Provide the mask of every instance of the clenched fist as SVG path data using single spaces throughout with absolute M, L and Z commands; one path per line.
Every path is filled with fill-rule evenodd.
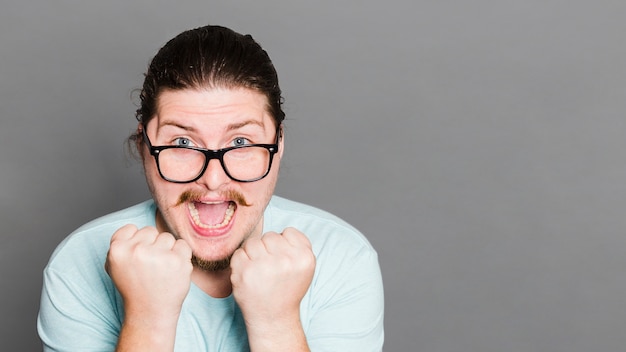
M 286 228 L 282 234 L 270 232 L 258 237 L 251 237 L 234 254 L 231 261 L 233 294 L 242 311 L 245 321 L 249 328 L 256 326 L 269 326 L 285 319 L 299 320 L 299 311 L 300 303 L 311 283 L 315 269 L 315 257 L 312 251 L 311 244 L 306 236 L 294 228 Z
M 127 317 L 134 314 L 144 320 L 167 321 L 177 320 L 184 300 L 189 290 L 191 282 L 191 274 L 193 267 L 191 261 L 192 251 L 184 240 L 177 240 L 170 233 L 159 233 L 155 227 L 146 227 L 139 229 L 133 225 L 126 225 L 115 232 L 112 237 L 105 267 L 112 280 L 123 298 Z

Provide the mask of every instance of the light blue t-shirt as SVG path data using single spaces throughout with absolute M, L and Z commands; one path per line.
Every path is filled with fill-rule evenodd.
M 337 217 L 315 208 L 274 196 L 264 212 L 264 231 L 282 232 L 285 227 L 294 227 L 308 236 L 317 259 L 314 278 L 301 304 L 301 320 L 311 351 L 381 351 L 384 337 L 383 326 L 383 286 L 376 252 L 361 233 Z M 121 297 L 104 269 L 104 265 L 112 234 L 123 225 L 134 224 L 139 227 L 155 226 L 156 205 L 150 200 L 93 221 L 79 228 L 57 247 L 44 271 L 44 281 L 38 323 L 38 330 L 46 351 L 114 351 L 124 315 Z M 175 351 L 185 352 L 202 351 L 249 351 L 246 331 L 241 312 L 233 297 L 214 299 L 192 283 L 190 290 L 184 302 L 177 327 Z

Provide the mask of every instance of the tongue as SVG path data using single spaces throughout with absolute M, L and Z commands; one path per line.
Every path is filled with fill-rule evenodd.
M 210 225 L 217 225 L 222 223 L 224 219 L 227 210 L 229 206 L 229 202 L 222 202 L 224 203 L 212 204 L 196 203 L 194 204 L 199 216 L 200 220 L 203 224 Z

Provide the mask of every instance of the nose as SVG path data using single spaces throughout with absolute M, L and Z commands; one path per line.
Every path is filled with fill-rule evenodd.
M 210 160 L 204 173 L 196 182 L 205 186 L 209 190 L 216 190 L 220 188 L 223 184 L 230 182 L 231 179 L 229 177 L 225 172 L 219 160 L 217 159 Z

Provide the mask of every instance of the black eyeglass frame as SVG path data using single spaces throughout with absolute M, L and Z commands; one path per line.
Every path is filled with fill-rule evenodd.
M 143 137 L 151 154 L 154 158 L 161 178 L 169 182 L 181 184 L 195 182 L 203 176 L 207 168 L 210 161 L 214 159 L 218 159 L 226 175 L 231 179 L 237 182 L 248 183 L 258 181 L 266 177 L 271 169 L 274 156 L 278 151 L 281 129 L 281 124 L 276 128 L 276 139 L 274 144 L 251 144 L 224 148 L 216 150 L 187 146 L 153 146 L 147 135 L 146 126 L 143 124 L 142 129 Z M 159 161 L 159 153 L 167 149 L 186 149 L 198 151 L 203 153 L 205 157 L 204 165 L 198 175 L 194 178 L 188 181 L 179 181 L 168 178 L 161 172 Z M 269 153 L 269 160 L 267 169 L 262 176 L 249 180 L 241 180 L 232 176 L 225 165 L 224 158 L 225 153 L 232 150 L 245 148 L 260 147 L 267 149 Z

